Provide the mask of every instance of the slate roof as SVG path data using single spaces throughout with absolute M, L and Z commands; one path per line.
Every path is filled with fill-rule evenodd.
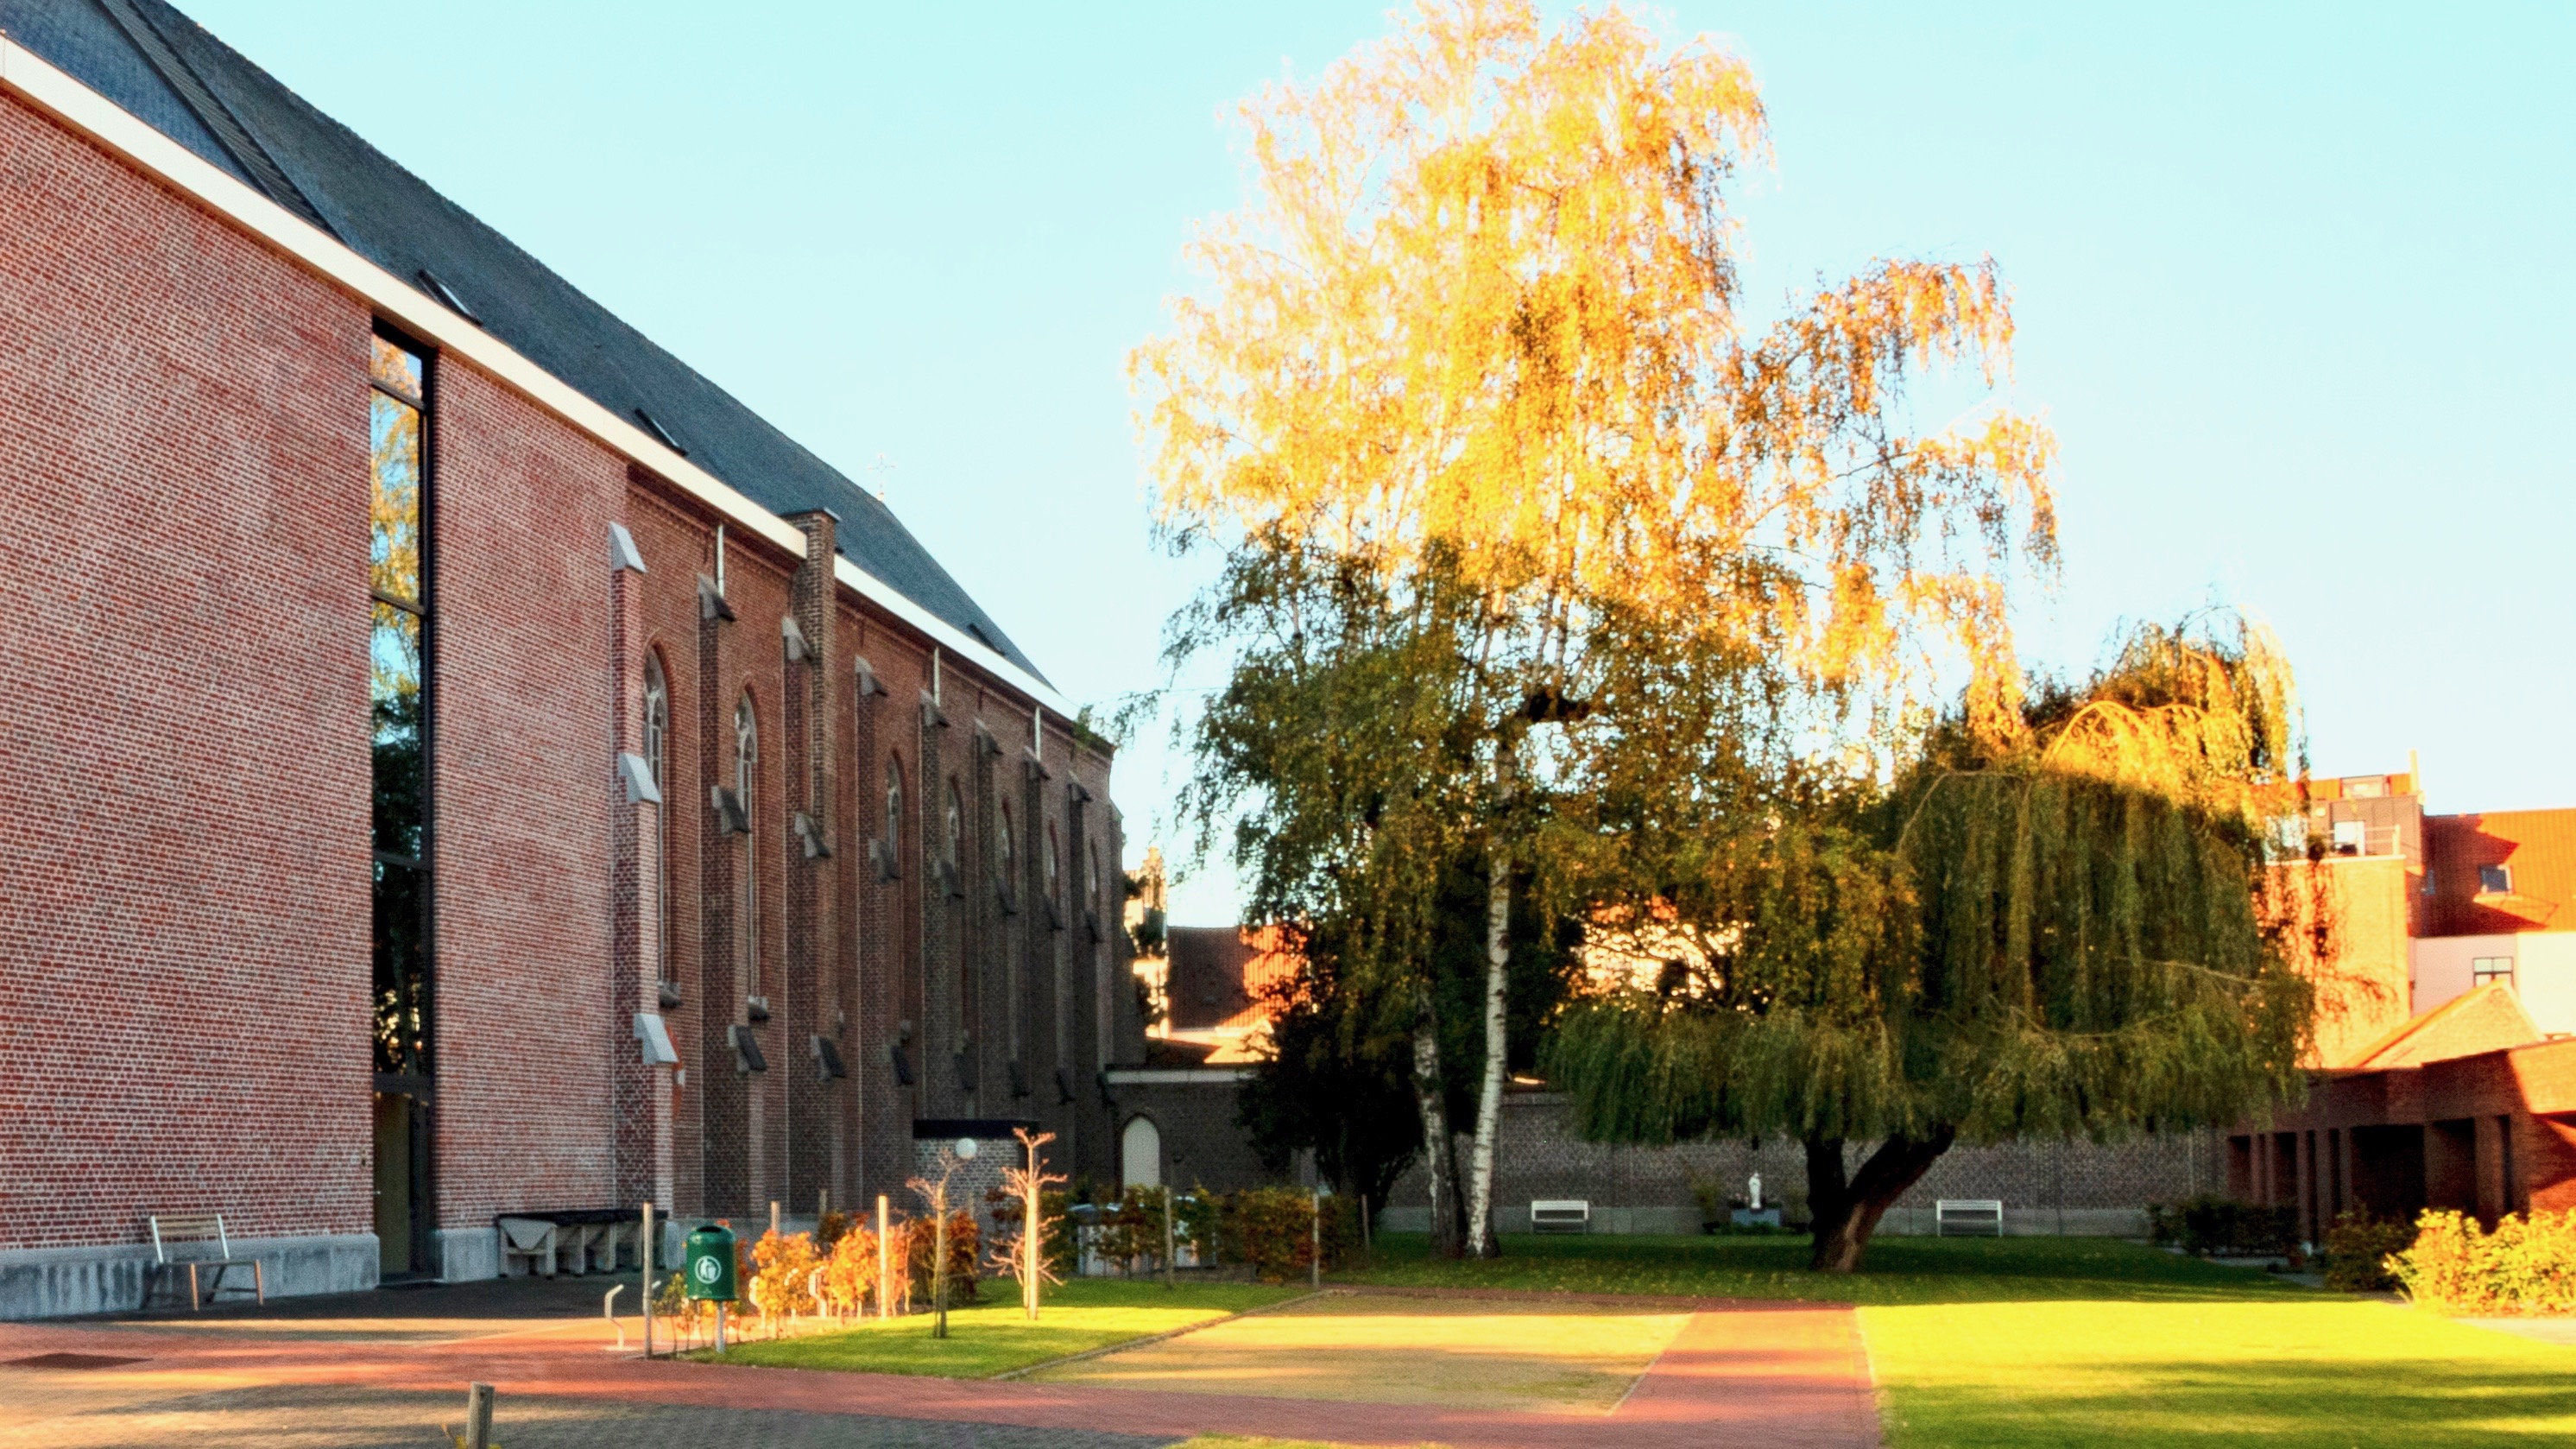
M 634 421 L 639 409 L 695 463 L 777 515 L 827 508 L 839 517 L 838 550 L 866 572 L 1035 675 L 1036 667 L 880 501 L 506 239 L 160 0 L 0 0 L 0 31 L 172 139 L 320 228 L 443 306 L 452 306 L 421 275 L 434 276 L 484 329 L 607 410 Z

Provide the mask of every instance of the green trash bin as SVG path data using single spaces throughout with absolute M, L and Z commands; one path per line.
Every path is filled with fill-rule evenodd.
M 738 1299 L 736 1234 L 716 1223 L 704 1223 L 689 1234 L 684 1243 L 683 1268 L 685 1297 L 727 1303 Z

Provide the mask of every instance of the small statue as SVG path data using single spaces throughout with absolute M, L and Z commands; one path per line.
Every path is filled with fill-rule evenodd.
M 1758 1212 L 1762 1210 L 1762 1181 L 1758 1170 L 1749 1177 L 1748 1187 L 1750 1211 Z

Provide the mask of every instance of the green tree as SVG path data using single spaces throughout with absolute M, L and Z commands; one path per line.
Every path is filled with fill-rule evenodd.
M 1312 1149 L 1324 1176 L 1342 1192 L 1384 1207 L 1394 1183 L 1425 1149 L 1420 1120 L 1412 1097 L 1411 1038 L 1414 1016 L 1409 989 L 1388 990 L 1383 974 L 1344 971 L 1330 921 L 1305 934 L 1298 973 L 1272 994 L 1270 1050 L 1240 1094 L 1240 1117 L 1254 1144 L 1274 1170 L 1284 1169 L 1294 1151 Z M 1432 940 L 1423 962 L 1435 997 L 1446 1114 L 1455 1122 L 1473 1111 L 1482 1078 L 1480 1001 L 1486 989 L 1488 871 L 1480 859 L 1454 861 L 1440 882 Z M 1539 910 L 1526 874 L 1516 884 L 1511 905 L 1506 1070 L 1534 1071 L 1540 1046 L 1569 992 L 1579 939 L 1570 922 Z M 1444 1230 L 1464 1236 L 1461 1219 Z
M 1873 727 L 1904 716 L 1935 652 L 1969 664 L 1980 712 L 2008 712 L 2015 696 L 2000 567 L 2017 548 L 2045 560 L 2053 544 L 2046 429 L 2005 407 L 1969 407 L 1950 428 L 1914 428 L 1905 409 L 1909 369 L 1964 360 L 1987 387 L 1998 381 L 2013 331 L 2008 298 L 1992 265 L 1888 260 L 1796 299 L 1767 327 L 1742 316 L 1729 188 L 1738 167 L 1764 154 L 1766 121 L 1749 66 L 1707 38 L 1671 46 L 1616 8 L 1545 26 L 1530 0 L 1425 0 L 1386 39 L 1339 62 L 1310 86 L 1271 86 L 1245 106 L 1248 203 L 1204 227 L 1188 253 L 1207 283 L 1131 361 L 1164 526 L 1181 538 L 1349 561 L 1438 663 L 1386 732 L 1333 715 L 1366 739 L 1404 740 L 1410 784 L 1383 794 L 1366 961 L 1392 961 L 1420 935 L 1439 862 L 1471 849 L 1487 863 L 1486 956 L 1467 1235 L 1485 1250 L 1510 1013 L 1510 880 L 1556 876 L 1541 802 L 1566 790 L 1549 724 L 1570 724 L 1588 695 L 1603 611 L 1633 611 L 1752 650 L 1775 671 Z M 1435 1004 L 1423 996 L 1417 1077 L 1439 1081 Z M 1316 864 L 1357 859 L 1328 831 L 1262 850 L 1326 846 Z M 1291 772 L 1262 788 L 1316 779 L 1337 799 L 1351 782 Z M 1208 804 L 1242 778 L 1220 759 Z M 1271 826 L 1303 811 L 1273 802 L 1255 810 Z
M 2279 860 L 2271 821 L 2296 809 L 2289 669 L 2267 636 L 2240 623 L 2204 619 L 2182 628 L 2141 628 L 2085 687 L 2035 689 L 2011 729 L 1976 728 L 1957 716 L 1928 733 L 1914 765 L 1884 791 L 1845 775 L 1749 767 L 1741 735 L 1718 724 L 1657 734 L 1661 755 L 1620 752 L 1629 765 L 1604 804 L 1620 841 L 1646 853 L 1604 902 L 1603 919 L 1630 936 L 1633 954 L 1671 962 L 1651 985 L 1570 1010 L 1546 1057 L 1550 1079 L 1569 1090 L 1587 1135 L 1633 1142 L 1786 1135 L 1805 1143 L 1818 1270 L 1854 1271 L 1881 1216 L 1953 1144 L 2036 1135 L 2098 1139 L 2230 1123 L 2290 1095 L 2310 1033 L 2314 972 L 2326 957 L 2321 874 L 2306 859 Z M 1847 1173 L 1846 1143 L 1877 1144 Z

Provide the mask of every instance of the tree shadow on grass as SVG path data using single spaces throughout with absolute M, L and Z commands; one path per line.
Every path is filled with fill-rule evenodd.
M 2576 1431 L 2576 1377 L 2541 1363 L 2490 1364 L 2468 1359 L 2421 1358 L 2339 1362 L 2285 1358 L 2124 1363 L 2119 1368 L 2136 1383 L 2117 1392 L 2026 1392 L 2024 1386 L 1889 1387 L 1890 1443 L 1900 1449 L 2116 1443 L 2126 1449 L 2261 1443 L 2269 1449 L 2444 1449 L 2523 1443 L 2567 1443 Z
M 2214 1264 L 2115 1239 L 2071 1238 L 1940 1239 L 1879 1237 L 1870 1246 L 1863 1271 L 1847 1276 L 1808 1272 L 1809 1242 L 1803 1237 L 1621 1237 L 1615 1236 L 1507 1237 L 1502 1258 L 1481 1262 L 1447 1262 L 1429 1256 L 1427 1237 L 1381 1236 L 1374 1264 L 1342 1275 L 1355 1281 L 1404 1286 L 1466 1286 L 1544 1291 L 1648 1294 L 1896 1305 L 2011 1301 L 2221 1302 L 2274 1301 L 2321 1295 L 2258 1271 Z

